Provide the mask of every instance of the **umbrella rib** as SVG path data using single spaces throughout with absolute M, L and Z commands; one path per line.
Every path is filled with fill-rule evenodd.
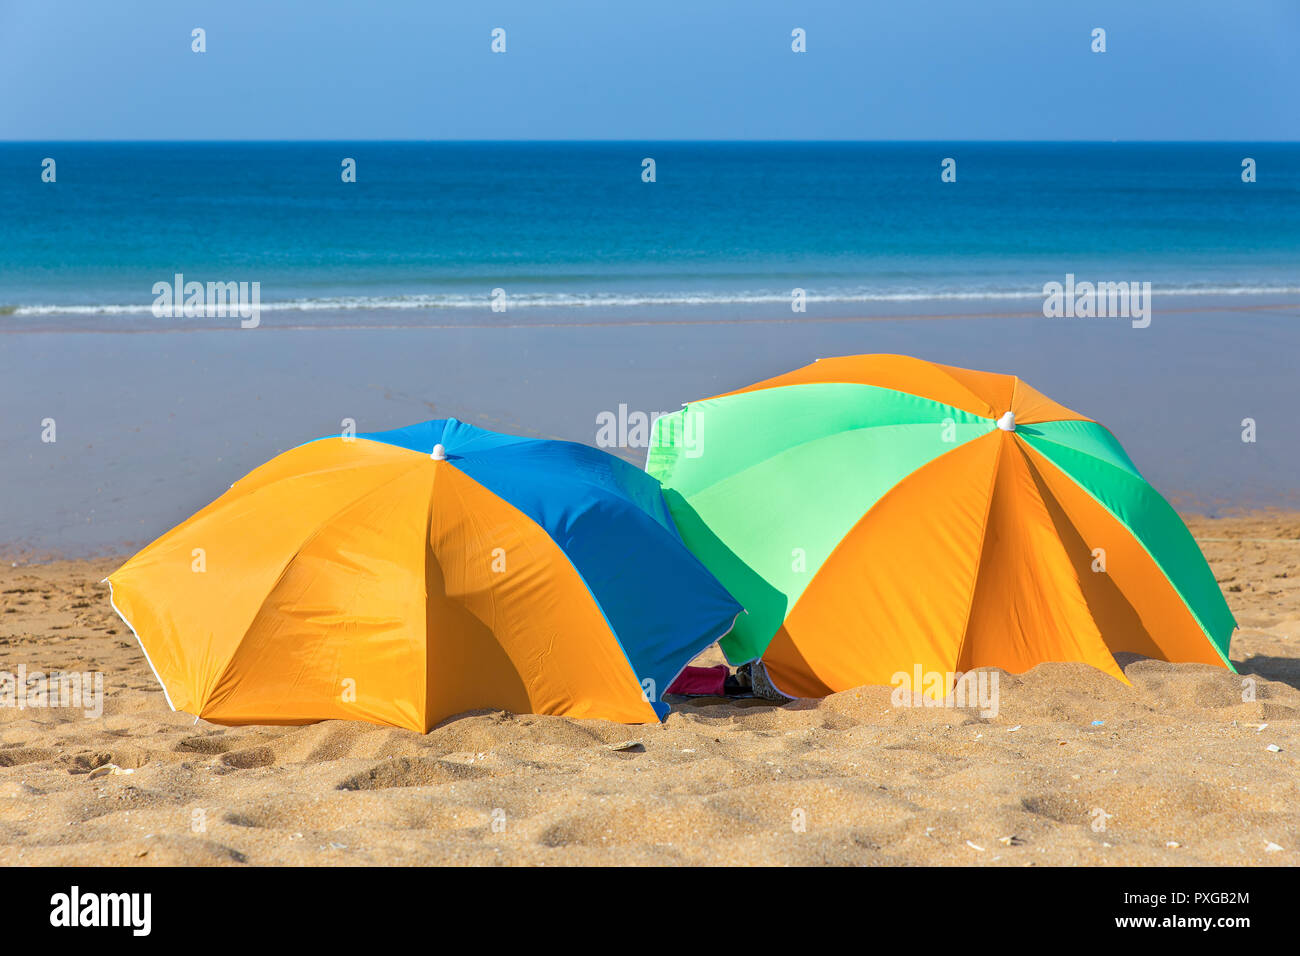
M 953 664 L 954 670 L 960 665 L 970 626 L 970 619 L 979 582 L 984 557 L 989 517 L 996 489 L 998 474 L 1007 442 L 999 440 L 999 446 L 995 456 L 980 536 L 980 544 L 976 559 L 961 636 Z
M 429 677 L 430 629 L 431 625 L 429 611 L 429 566 L 431 561 L 436 563 L 432 539 L 434 507 L 434 495 L 436 490 L 438 469 L 434 467 L 432 473 L 427 503 L 424 540 L 424 564 L 422 570 L 424 600 L 422 606 L 424 610 L 424 633 L 423 650 L 424 678 L 422 682 L 422 695 L 420 719 L 425 733 L 430 730 L 429 719 L 430 708 L 429 701 Z
M 991 417 L 996 418 L 1000 413 L 987 401 L 982 398 L 969 386 L 954 376 L 947 366 L 938 363 L 928 362 L 931 367 L 938 369 L 945 376 L 979 404 L 990 409 L 990 415 L 983 415 L 979 417 Z M 1014 382 L 1019 380 L 1013 375 L 1012 396 L 1016 391 Z

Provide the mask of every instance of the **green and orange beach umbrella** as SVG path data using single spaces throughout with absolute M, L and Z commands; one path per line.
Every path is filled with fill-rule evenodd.
M 1195 541 L 1172 507 L 1148 484 L 1109 430 L 1046 397 L 1014 376 L 968 370 L 897 355 L 862 355 L 828 359 L 740 390 L 693 403 L 656 422 L 646 469 L 663 483 L 671 512 L 685 542 L 747 610 L 721 647 L 733 664 L 762 658 L 777 689 L 793 696 L 820 696 L 865 684 L 888 684 L 899 671 L 952 674 L 987 665 L 1019 673 L 1045 661 L 1084 661 L 1124 681 L 1115 652 L 1230 667 L 1227 648 L 1236 623 Z

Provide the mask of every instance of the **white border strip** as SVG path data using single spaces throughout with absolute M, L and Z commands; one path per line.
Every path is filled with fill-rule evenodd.
M 134 627 L 113 600 L 113 587 L 110 579 L 106 577 L 100 582 L 108 585 L 110 593 L 110 604 L 135 637 L 153 674 L 163 691 L 167 704 L 173 712 L 177 711 L 165 686 L 144 645 L 142 640 Z

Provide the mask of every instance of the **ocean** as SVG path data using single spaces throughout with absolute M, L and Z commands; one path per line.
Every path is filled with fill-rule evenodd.
M 867 304 L 1041 297 L 1043 283 L 1069 274 L 1115 281 L 1149 281 L 1158 292 L 1200 294 L 1300 293 L 1300 144 L 674 143 L 406 143 L 10 144 L 0 145 L 0 315 L 147 314 L 159 280 L 258 281 L 263 312 L 414 310 L 454 318 L 490 314 L 492 289 L 503 289 L 508 310 L 669 309 L 677 305 L 788 312 L 793 288 L 804 289 L 808 302 L 847 315 Z M 1255 159 L 1257 182 L 1242 183 L 1242 160 Z M 955 159 L 956 182 L 941 182 L 941 161 Z M 54 159 L 56 182 L 42 182 L 42 160 Z M 356 182 L 342 182 L 342 162 L 356 162 Z M 643 182 L 643 160 L 653 159 L 655 182 Z
M 1152 483 L 1185 511 L 1300 506 L 1300 386 L 1300 144 L 674 143 L 499 143 L 2 144 L 0 153 L 0 555 L 19 558 L 126 553 L 169 529 L 275 453 L 353 423 L 373 432 L 449 415 L 495 430 L 598 444 L 598 420 L 640 412 L 650 416 L 839 353 L 902 352 L 941 362 L 1010 373 L 1111 428 Z M 1070 275 L 1081 281 L 1151 282 L 1155 304 L 1148 328 L 1115 318 L 1045 318 L 1042 287 Z M 153 316 L 157 283 L 259 283 L 261 319 L 254 329 L 234 317 Z M 609 451 L 643 463 L 645 448 L 623 446 Z M 1242 159 L 1254 159 L 1257 182 L 1242 182 Z M 943 159 L 956 160 L 956 182 L 941 181 Z M 356 160 L 356 183 L 340 179 L 346 158 Z M 55 182 L 41 181 L 43 159 L 54 159 Z M 793 289 L 805 290 L 805 312 L 792 310 Z M 654 182 L 643 182 L 644 159 L 654 159 Z

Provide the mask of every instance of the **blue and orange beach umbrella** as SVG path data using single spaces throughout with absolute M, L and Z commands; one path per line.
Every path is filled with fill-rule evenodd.
M 387 432 L 325 438 L 294 448 L 255 470 L 214 502 L 134 556 L 109 578 L 114 606 L 136 634 L 172 706 L 218 723 L 299 724 L 330 718 L 359 719 L 425 732 L 450 715 L 481 708 L 608 719 L 631 723 L 654 722 L 668 712 L 660 696 L 690 659 L 729 630 L 741 608 L 681 542 L 656 481 L 628 463 L 583 444 L 507 436 L 447 418 Z

